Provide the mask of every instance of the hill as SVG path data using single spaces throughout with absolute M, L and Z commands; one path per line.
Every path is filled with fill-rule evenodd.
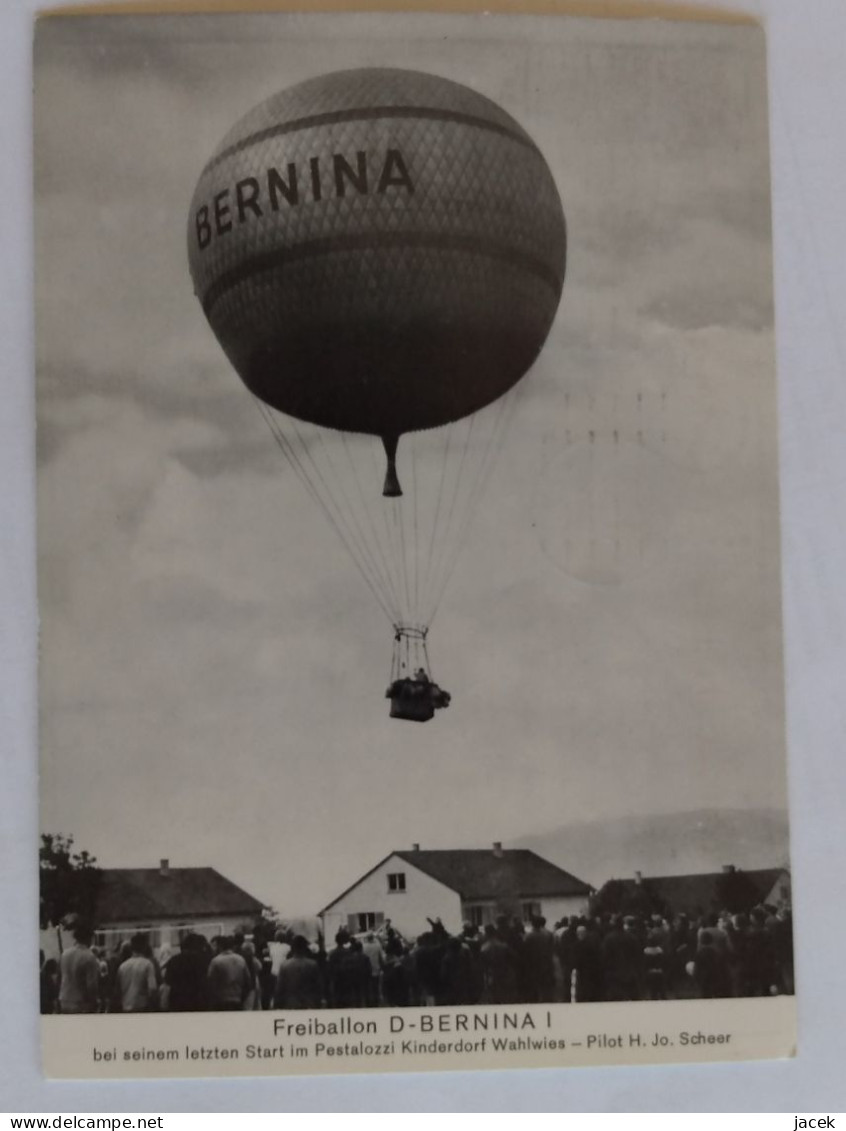
M 732 864 L 744 870 L 780 866 L 789 864 L 788 821 L 786 812 L 772 810 L 700 810 L 691 812 L 574 823 L 540 834 L 528 835 L 512 841 L 509 846 L 529 848 L 597 888 L 610 878 L 629 878 L 638 870 L 644 875 L 668 875 L 719 871 L 723 865 Z

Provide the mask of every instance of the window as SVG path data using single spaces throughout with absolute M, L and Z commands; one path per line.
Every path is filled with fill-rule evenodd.
M 538 902 L 524 902 L 522 905 L 522 915 L 524 920 L 528 920 L 541 915 L 541 904 Z
M 496 917 L 496 905 L 492 903 L 490 904 L 477 904 L 463 905 L 462 909 L 463 919 L 478 928 L 494 922 Z
M 361 912 L 348 915 L 348 929 L 353 933 L 361 933 L 377 929 L 384 921 L 384 915 L 380 912 Z
M 388 888 L 389 892 L 405 892 L 406 888 L 406 877 L 405 873 L 392 873 L 387 875 L 388 883 Z

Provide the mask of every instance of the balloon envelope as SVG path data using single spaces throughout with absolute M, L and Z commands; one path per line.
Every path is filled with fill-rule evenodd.
M 329 74 L 292 87 L 262 102 L 228 133 L 202 172 L 192 201 L 188 230 L 189 258 L 195 289 L 217 338 L 246 385 L 265 403 L 286 414 L 336 429 L 390 436 L 456 421 L 497 399 L 526 373 L 545 341 L 559 303 L 565 268 L 565 221 L 558 193 L 545 159 L 525 131 L 496 104 L 460 84 L 405 70 L 366 69 Z

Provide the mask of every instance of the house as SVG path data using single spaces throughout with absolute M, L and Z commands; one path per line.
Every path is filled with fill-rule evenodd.
M 645 877 L 636 872 L 634 879 L 622 880 L 623 902 L 631 906 L 640 901 L 673 914 L 684 913 L 691 918 L 725 909 L 733 911 L 747 911 L 757 905 L 767 904 L 777 908 L 791 907 L 791 887 L 790 872 L 783 867 L 745 871 L 726 864 L 719 872 L 671 876 Z
M 504 849 L 498 841 L 488 850 L 421 850 L 418 844 L 410 851 L 393 851 L 319 912 L 327 941 L 332 940 L 341 926 L 355 933 L 377 928 L 388 921 L 409 939 L 429 929 L 429 920 L 440 919 L 447 931 L 458 932 L 465 921 L 481 926 L 494 921 L 498 914 L 516 915 L 526 919 L 533 915 L 543 915 L 551 925 L 563 916 L 585 913 L 592 888 L 528 849 Z
M 153 949 L 177 945 L 190 930 L 208 937 L 228 933 L 260 916 L 264 905 L 211 867 L 172 868 L 165 858 L 158 868 L 102 868 L 95 913 L 95 943 L 112 950 L 138 931 L 148 932 Z

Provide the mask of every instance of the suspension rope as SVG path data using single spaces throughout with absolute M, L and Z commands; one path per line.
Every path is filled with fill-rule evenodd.
M 367 570 L 375 590 L 379 588 L 379 578 L 367 546 L 360 531 L 353 525 L 351 516 L 348 517 L 339 505 L 335 497 L 336 492 L 328 483 L 306 440 L 301 433 L 296 423 L 292 421 L 292 429 L 300 444 L 303 454 L 310 464 L 316 478 L 323 487 L 328 500 L 332 503 L 338 520 L 347 532 L 350 541 L 356 548 L 361 568 Z M 331 459 L 327 455 L 326 460 L 330 471 L 336 475 Z M 316 434 L 322 449 L 326 450 L 322 436 L 318 430 Z M 389 607 L 388 616 L 393 622 L 393 611 L 391 611 L 389 602 L 385 600 Z
M 318 431 L 317 436 L 328 471 L 334 476 L 333 497 L 341 496 L 345 504 L 345 514 L 349 515 L 350 524 L 354 526 L 362 551 L 368 562 L 374 576 L 392 609 L 392 616 L 400 611 L 400 605 L 384 567 L 384 558 L 376 553 L 368 540 L 364 524 L 346 490 L 346 481 L 348 477 L 339 472 L 332 457 L 330 444 L 326 443 L 322 434 Z M 355 466 L 352 462 L 344 433 L 340 433 L 343 441 L 345 452 L 355 474 Z M 361 509 L 365 518 L 369 518 L 369 512 L 366 505 Z
M 393 547 L 392 527 L 390 521 L 390 499 L 387 505 L 381 501 L 383 496 L 379 495 L 377 502 L 377 511 L 378 515 L 377 524 L 381 524 L 384 529 L 387 550 L 383 551 L 385 559 L 392 576 L 395 580 L 396 590 L 400 589 L 398 565 Z M 375 444 L 370 447 L 375 464 L 377 477 L 384 470 L 379 461 L 379 453 Z M 395 624 L 402 620 L 402 616 L 397 616 Z
M 447 431 L 446 443 L 441 468 L 441 473 L 438 491 L 437 502 L 431 532 L 427 564 L 423 584 L 424 594 L 427 593 L 431 571 L 433 553 L 434 549 L 435 535 L 437 530 L 445 475 L 448 464 L 448 458 L 453 431 L 450 426 Z
M 444 529 L 444 533 L 442 541 L 443 550 L 434 572 L 435 581 L 430 589 L 431 594 L 434 598 L 439 590 L 437 579 L 441 574 L 444 564 L 450 555 L 450 534 L 457 501 L 461 495 L 461 489 L 464 482 L 462 474 L 469 450 L 471 446 L 473 431 L 479 414 L 475 413 L 471 416 L 469 426 L 465 432 L 464 441 L 461 447 L 461 458 L 455 477 L 455 486 L 450 495 L 450 506 Z M 458 421 L 453 427 L 459 428 Z
M 296 421 L 285 418 L 285 431 L 275 413 L 254 396 L 255 403 L 292 470 L 329 521 L 395 633 L 391 672 L 394 679 L 420 666 L 432 674 L 425 634 L 439 609 L 457 564 L 475 513 L 504 442 L 507 427 L 518 401 L 514 388 L 491 409 L 454 423 L 445 429 L 408 436 L 410 489 L 402 499 L 383 500 L 382 493 L 370 492 L 365 464 L 369 447 L 379 480 L 379 452 L 372 436 L 360 442 L 339 431 L 340 443 L 328 442 L 319 430 L 304 435 Z M 422 492 L 427 464 L 432 473 L 431 484 L 437 492 Z M 426 448 L 417 449 L 422 435 L 426 435 Z
M 386 590 L 391 594 L 392 608 L 395 612 L 394 621 L 400 618 L 400 604 L 394 579 L 390 568 L 391 560 L 390 554 L 386 552 L 379 535 L 378 526 L 373 517 L 372 509 L 369 505 L 357 464 L 353 457 L 346 433 L 341 433 L 344 448 L 362 504 L 362 509 L 367 521 L 375 548 L 374 557 L 380 567 L 380 573 Z
M 419 556 L 418 552 L 419 542 L 418 517 L 418 488 L 416 458 L 416 436 L 411 441 L 412 473 L 413 523 L 413 553 L 412 558 L 414 574 L 413 591 L 414 595 L 412 613 L 415 621 L 419 621 Z
M 503 397 L 500 403 L 489 435 L 475 479 L 467 495 L 458 533 L 453 544 L 450 557 L 443 572 L 427 622 L 431 623 L 435 618 L 458 562 L 463 545 L 505 439 L 510 421 L 514 414 L 520 393 L 518 385 Z
M 406 608 L 412 611 L 410 573 L 408 562 L 406 546 L 404 514 L 405 516 L 405 507 L 400 510 L 399 505 L 396 509 L 400 512 L 397 516 L 398 518 L 401 558 L 403 566 L 402 572 L 406 604 Z
M 427 629 L 409 625 L 398 625 L 395 629 L 392 657 L 391 674 L 392 682 L 400 678 L 413 678 L 412 673 L 421 668 L 431 677 L 431 668 L 429 660 L 427 644 Z
M 253 394 L 253 400 L 262 416 L 265 420 L 276 443 L 291 468 L 310 496 L 318 505 L 339 537 L 382 611 L 392 623 L 394 618 L 390 609 L 374 584 L 364 564 L 360 561 L 343 528 L 343 524 L 338 522 L 330 507 L 309 477 L 296 452 L 288 439 L 284 434 L 267 406 Z

